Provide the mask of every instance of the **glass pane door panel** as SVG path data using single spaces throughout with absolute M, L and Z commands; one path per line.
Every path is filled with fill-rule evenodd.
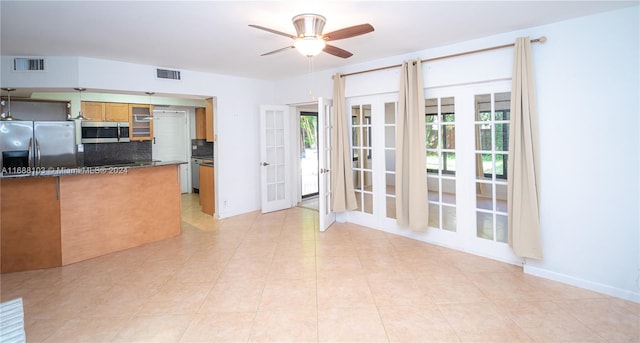
M 507 184 L 496 184 L 496 209 L 497 211 L 507 213 L 507 195 L 508 197 L 507 190 Z
M 507 220 L 507 216 L 503 215 L 496 214 L 496 241 L 504 243 L 508 243 L 508 233 L 507 229 L 508 225 Z
M 456 231 L 456 207 L 446 206 L 442 205 L 442 217 L 443 221 L 442 225 L 444 230 L 452 231 Z
M 395 197 L 387 196 L 386 199 L 386 209 L 387 211 L 386 216 L 389 218 L 396 218 L 396 199 Z
M 493 214 L 484 212 L 477 212 L 477 237 L 486 239 L 493 240 Z
M 439 205 L 430 203 L 429 206 L 429 226 L 432 227 L 439 228 L 440 226 L 440 217 L 439 212 L 440 208 Z
M 490 183 L 482 183 L 478 182 L 476 185 L 476 207 L 480 209 L 493 210 L 493 185 Z
M 456 204 L 456 184 L 455 179 L 447 179 L 443 178 L 442 181 L 442 201 L 445 203 L 452 204 Z

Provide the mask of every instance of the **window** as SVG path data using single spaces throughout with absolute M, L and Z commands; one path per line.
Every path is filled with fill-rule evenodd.
M 476 160 L 476 233 L 477 237 L 504 243 L 508 242 L 507 231 L 507 173 L 509 134 L 510 104 L 510 92 L 503 93 L 475 95 L 475 136 L 476 144 L 475 148 Z
M 455 142 L 455 101 L 453 96 L 443 98 L 430 98 L 425 100 L 425 123 L 427 163 L 427 177 L 429 208 L 429 226 L 450 231 L 456 231 L 456 165 Z

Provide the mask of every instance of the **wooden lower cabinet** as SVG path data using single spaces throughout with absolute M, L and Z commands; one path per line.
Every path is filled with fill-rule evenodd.
M 200 184 L 199 193 L 200 203 L 202 207 L 202 211 L 207 214 L 213 215 L 215 210 L 215 197 L 214 174 L 214 167 L 206 165 L 199 165 L 200 179 Z
M 5 273 L 61 266 L 61 222 L 58 178 L 52 177 L 43 177 L 41 178 L 26 178 L 4 179 L 0 181 L 1 206 L 1 272 Z

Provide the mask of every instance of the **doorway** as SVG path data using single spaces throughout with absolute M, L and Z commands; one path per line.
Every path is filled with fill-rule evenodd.
M 154 118 L 153 122 L 154 136 L 152 146 L 152 159 L 164 161 L 187 161 L 189 148 L 187 144 L 187 111 L 180 111 L 154 110 L 153 116 Z M 188 180 L 188 168 L 187 164 L 180 164 L 180 185 L 181 193 L 189 193 Z
M 300 159 L 301 193 L 303 203 L 310 201 L 318 196 L 319 189 L 318 166 L 318 113 L 314 112 L 304 111 L 300 113 Z

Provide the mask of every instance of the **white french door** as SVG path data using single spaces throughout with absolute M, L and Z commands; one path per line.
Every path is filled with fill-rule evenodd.
M 331 155 L 332 151 L 331 134 L 331 130 L 333 119 L 333 114 L 332 99 L 318 98 L 318 142 L 319 176 L 319 227 L 320 231 L 325 231 L 329 226 L 335 222 L 335 214 L 331 208 L 331 201 L 332 197 L 331 188 Z
M 291 189 L 292 183 L 290 173 L 290 152 L 289 107 L 276 105 L 262 105 L 260 108 L 260 143 L 261 193 L 261 209 L 262 213 L 267 213 L 292 207 L 291 194 Z
M 352 168 L 358 208 L 348 213 L 348 221 L 429 242 L 516 264 L 522 260 L 515 256 L 507 244 L 507 178 L 510 80 L 465 85 L 427 89 L 425 93 L 425 141 L 427 157 L 427 174 L 429 211 L 429 229 L 425 232 L 416 232 L 397 225 L 395 206 L 395 177 L 397 94 L 353 97 L 346 100 L 350 114 Z

